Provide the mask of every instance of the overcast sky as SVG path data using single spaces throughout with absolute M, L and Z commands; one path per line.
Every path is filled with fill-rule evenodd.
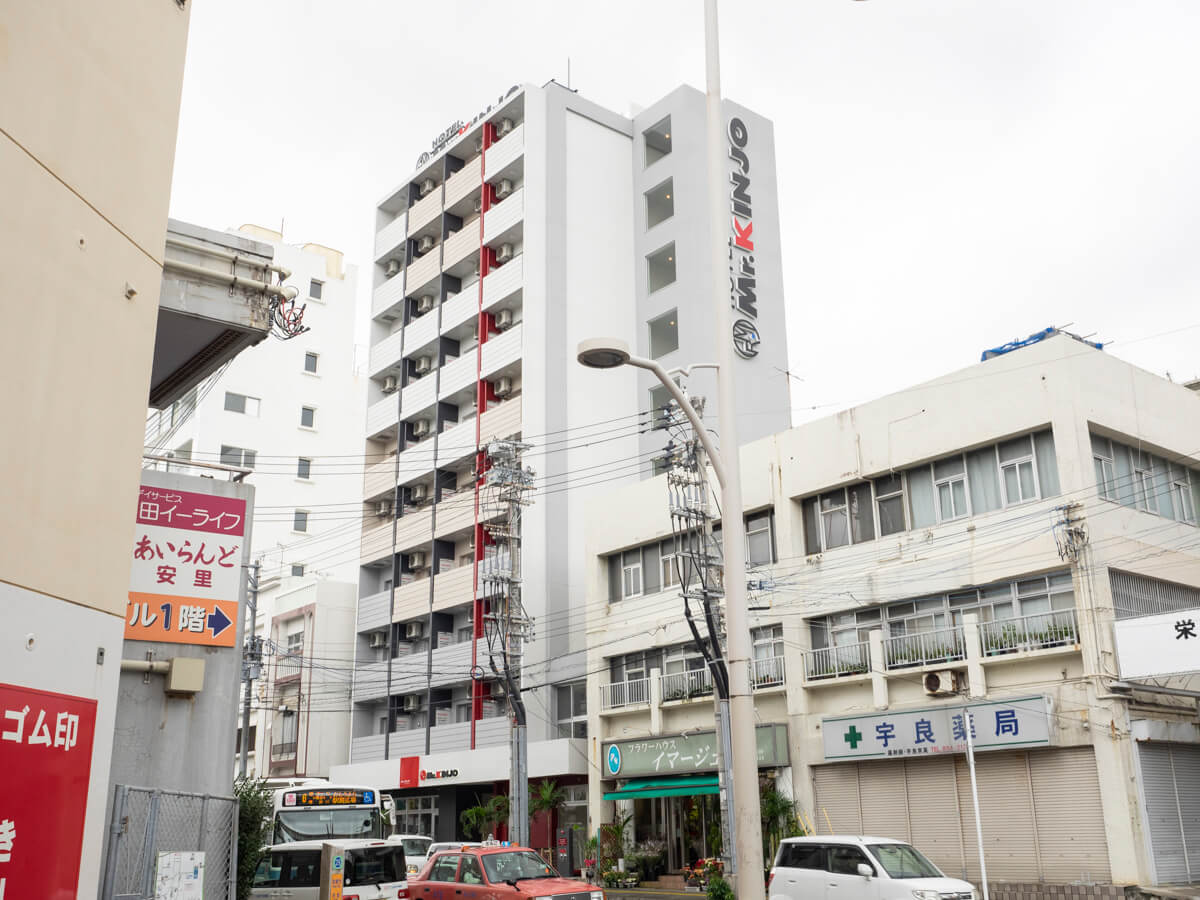
M 798 421 L 971 364 L 984 349 L 1054 324 L 1112 343 L 1108 352 L 1181 382 L 1200 376 L 1200 123 L 1195 92 L 1200 79 L 1200 4 L 1193 0 L 779 0 L 726 0 L 721 6 L 723 92 L 774 121 L 795 416 Z M 418 154 L 455 118 L 467 118 L 513 84 L 567 79 L 586 97 L 620 112 L 647 105 L 683 82 L 704 88 L 701 0 L 441 2 L 338 0 L 197 0 L 193 8 L 170 214 L 217 229 L 252 222 L 283 229 L 288 242 L 314 241 L 336 247 L 365 269 L 371 258 L 374 203 L 409 173 Z M 363 271 L 358 288 L 364 305 L 370 279 Z

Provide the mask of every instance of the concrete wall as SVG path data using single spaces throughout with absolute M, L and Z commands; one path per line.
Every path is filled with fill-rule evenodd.
M 39 651 L 27 652 L 8 644 L 0 655 L 0 682 L 95 698 L 98 708 L 89 793 L 81 802 L 84 837 L 78 896 L 94 897 L 97 889 L 117 685 L 116 675 L 129 575 L 128 543 L 137 494 L 143 423 L 149 383 L 190 6 L 126 0 L 94 7 L 52 0 L 6 5 L 0 30 L 0 188 L 6 214 L 0 221 L 0 304 L 6 325 L 0 338 L 0 368 L 6 388 L 2 406 L 0 507 L 6 510 L 0 540 L 0 576 L 8 640 L 28 632 L 43 636 Z M 97 649 L 106 649 L 104 666 L 96 665 Z M 126 284 L 138 292 L 127 300 Z

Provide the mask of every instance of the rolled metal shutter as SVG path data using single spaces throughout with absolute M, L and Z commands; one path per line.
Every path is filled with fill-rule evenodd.
M 1183 835 L 1169 744 L 1144 742 L 1137 744 L 1146 809 L 1146 824 L 1149 832 L 1155 868 L 1155 879 L 1159 884 L 1182 883 L 1188 881 L 1188 867 L 1185 860 Z
M 1180 812 L 1186 862 L 1188 866 L 1188 881 L 1193 883 L 1200 879 L 1200 747 L 1186 744 L 1169 744 Z
M 813 811 L 813 823 L 818 833 L 859 834 L 863 833 L 859 797 L 858 764 L 832 764 L 813 767 L 814 797 L 816 807 Z
M 1066 883 L 1078 881 L 1085 883 L 1108 882 L 1111 876 L 1099 782 L 1094 752 L 1091 747 L 1075 747 L 1029 752 L 1028 756 L 1043 877 L 1048 882 Z
M 894 761 L 859 763 L 858 781 L 863 834 L 880 837 L 886 837 L 908 841 L 909 837 L 906 785 L 903 775 L 903 764 Z
M 1010 881 L 1033 882 L 1040 880 L 1034 830 L 1035 826 L 1025 754 L 1021 752 L 987 752 L 975 756 L 981 817 L 983 824 L 985 856 L 989 881 Z M 980 874 L 969 770 L 964 756 L 956 759 L 959 807 L 969 880 L 979 883 Z
M 957 807 L 958 802 L 954 758 L 946 756 L 927 759 L 910 759 L 903 762 L 907 782 L 909 842 L 923 853 L 950 877 L 965 877 L 962 834 Z

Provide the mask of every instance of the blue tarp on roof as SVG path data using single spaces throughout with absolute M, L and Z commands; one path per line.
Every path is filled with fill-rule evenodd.
M 1012 352 L 1016 350 L 1039 342 L 1060 332 L 1057 328 L 1049 327 L 1041 331 L 1035 333 L 1024 339 L 1016 339 L 1000 346 L 983 351 L 980 361 L 985 361 L 994 357 Z M 1104 344 L 1090 341 L 1082 341 L 1082 339 L 1076 338 L 1082 342 L 1101 350 Z

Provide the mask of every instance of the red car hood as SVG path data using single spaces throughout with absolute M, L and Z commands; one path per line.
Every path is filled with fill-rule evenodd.
M 536 896 L 552 895 L 596 891 L 600 890 L 600 888 L 578 880 L 569 879 L 561 878 L 545 878 L 518 880 L 517 887 L 521 893 Z

